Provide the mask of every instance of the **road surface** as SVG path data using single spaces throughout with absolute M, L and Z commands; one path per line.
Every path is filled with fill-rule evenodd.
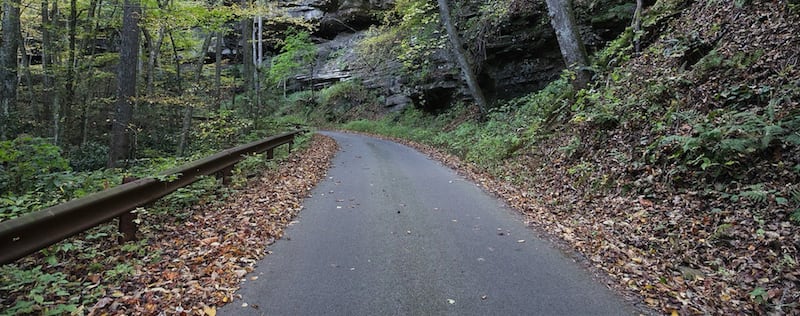
M 238 293 L 243 297 L 220 309 L 220 315 L 634 315 L 636 310 L 595 280 L 575 262 L 527 229 L 520 216 L 451 170 L 408 147 L 391 142 L 358 135 L 325 132 L 339 143 L 341 150 L 334 159 L 327 178 L 313 190 L 295 224 L 287 229 L 284 237 L 270 247 L 271 252 L 246 279 Z

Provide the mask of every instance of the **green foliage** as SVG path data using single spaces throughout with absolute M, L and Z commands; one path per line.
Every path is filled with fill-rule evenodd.
M 623 3 L 621 4 L 612 6 L 607 10 L 591 17 L 592 23 L 601 23 L 611 21 L 624 21 L 630 18 L 636 7 L 635 3 Z
M 792 220 L 795 224 L 800 225 L 800 208 L 797 208 L 790 216 L 790 220 Z
M 133 266 L 129 263 L 119 263 L 113 269 L 105 271 L 104 274 L 105 277 L 111 280 L 121 280 L 128 276 L 132 274 L 134 270 Z
M 750 298 L 758 305 L 762 305 L 766 303 L 768 301 L 769 297 L 768 293 L 765 288 L 760 287 L 758 287 L 749 293 Z M 736 2 L 739 3 L 739 1 Z
M 720 101 L 729 106 L 738 106 L 747 107 L 754 103 L 764 102 L 768 100 L 772 93 L 773 88 L 770 86 L 760 85 L 750 85 L 736 84 L 738 85 L 733 85 L 715 95 L 715 99 Z
M 14 265 L 5 265 L 0 268 L 0 292 L 10 294 L 17 299 L 5 302 L 5 309 L 0 314 L 5 315 L 33 314 L 52 315 L 59 315 L 68 314 L 78 311 L 78 306 L 88 304 L 101 295 L 100 289 L 88 289 L 83 291 L 82 295 L 72 295 L 76 289 L 84 288 L 88 284 L 70 280 L 63 272 L 45 272 L 41 265 L 30 269 L 21 269 Z M 27 293 L 19 293 L 20 289 L 31 288 Z M 48 300 L 56 297 L 58 301 Z
M 583 146 L 583 144 L 580 137 L 578 136 L 574 136 L 567 145 L 558 148 L 559 150 L 564 152 L 567 157 L 573 157 Z
M 181 210 L 200 203 L 202 198 L 203 199 L 213 194 L 217 188 L 218 184 L 214 177 L 202 177 L 200 180 L 188 186 L 181 188 L 159 200 L 156 205 L 157 208 L 166 212 L 170 212 L 180 218 L 184 218 L 189 215 L 176 212 L 176 210 Z
M 616 65 L 621 64 L 630 59 L 631 55 L 630 55 L 633 50 L 633 42 L 634 36 L 640 36 L 633 33 L 633 29 L 629 27 L 618 37 L 607 44 L 605 48 L 593 56 L 594 64 L 596 64 L 599 70 L 606 70 L 612 68 Z
M 671 153 L 668 159 L 677 159 L 687 164 L 709 172 L 714 176 L 726 174 L 734 177 L 736 167 L 748 162 L 760 153 L 775 144 L 794 145 L 793 136 L 797 132 L 796 127 L 792 125 L 793 121 L 776 121 L 774 111 L 770 105 L 762 114 L 756 111 L 714 110 L 704 117 L 699 117 L 695 112 L 682 112 L 674 114 L 677 120 L 691 124 L 692 132 L 688 135 L 672 135 L 664 137 L 659 141 L 659 146 Z
M 739 197 L 749 200 L 757 204 L 767 204 L 770 196 L 775 191 L 770 191 L 766 190 L 763 184 L 757 184 L 753 185 L 747 186 L 744 190 L 739 193 Z
M 192 145 L 196 151 L 208 153 L 216 150 L 220 148 L 227 148 L 237 144 L 242 132 L 252 127 L 253 123 L 235 114 L 235 111 L 226 110 L 222 110 L 211 114 L 208 119 L 198 124 L 192 131 L 194 140 Z
M 356 109 L 373 108 L 377 106 L 378 100 L 373 91 L 366 89 L 360 81 L 354 80 L 349 80 L 336 83 L 320 91 L 318 95 L 318 103 L 324 112 L 325 120 L 332 122 L 340 122 L 352 117 L 358 113 L 347 113 Z
M 391 27 L 387 26 L 379 27 L 372 26 L 366 31 L 365 38 L 357 43 L 356 50 L 358 54 L 359 58 L 356 62 L 363 64 L 368 69 L 373 71 L 393 60 L 398 56 L 401 55 L 399 46 L 395 44 L 403 41 L 403 36 L 399 28 Z
M 69 170 L 68 161 L 61 156 L 60 148 L 51 144 L 48 140 L 40 138 L 35 138 L 27 136 L 21 136 L 13 140 L 0 142 L 0 191 L 20 193 L 33 189 L 38 181 L 42 176 L 55 172 Z
M 708 73 L 710 71 L 723 67 L 726 59 L 715 49 L 710 51 L 707 55 L 703 56 L 695 65 L 693 69 L 699 73 L 702 74 Z
M 532 143 L 543 134 L 542 129 L 550 123 L 564 118 L 569 112 L 570 99 L 573 95 L 572 85 L 566 75 L 553 82 L 539 92 L 511 100 L 500 106 L 491 110 L 486 122 L 478 123 L 468 120 L 453 126 L 453 121 L 463 121 L 468 112 L 465 105 L 456 106 L 444 113 L 434 116 L 415 108 L 406 108 L 400 113 L 392 114 L 379 121 L 358 120 L 347 123 L 342 128 L 408 139 L 442 148 L 469 161 L 488 168 L 497 167 L 515 155 L 517 151 Z
M 297 31 L 294 29 L 290 29 L 286 32 L 286 36 L 281 49 L 281 53 L 273 58 L 267 76 L 269 82 L 276 84 L 281 83 L 297 74 L 300 71 L 310 65 L 316 54 L 316 48 L 310 39 L 310 34 L 305 31 Z
M 69 164 L 72 169 L 76 171 L 88 171 L 101 169 L 105 167 L 108 159 L 108 147 L 107 145 L 95 142 L 89 142 L 74 150 L 70 151 L 69 156 Z
M 613 89 L 605 89 L 597 90 L 593 89 L 578 91 L 575 102 L 572 107 L 573 112 L 577 112 L 571 121 L 578 124 L 585 123 L 590 124 L 601 129 L 613 129 L 618 125 L 620 120 L 617 112 L 622 109 L 622 102 L 616 95 Z
M 397 59 L 402 62 L 406 76 L 416 82 L 423 82 L 431 80 L 430 76 L 435 70 L 432 55 L 446 47 L 446 34 L 440 31 L 438 8 L 434 2 L 419 0 L 397 0 L 394 10 L 400 19 L 397 23 L 399 41 L 398 52 Z

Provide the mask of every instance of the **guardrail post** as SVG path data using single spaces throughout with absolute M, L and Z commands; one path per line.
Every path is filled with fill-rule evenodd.
M 222 185 L 226 185 L 230 184 L 230 180 L 232 175 L 233 167 L 234 166 L 230 166 L 223 169 L 216 173 L 217 178 L 222 180 Z
M 266 155 L 266 159 L 269 160 L 273 159 L 274 157 L 274 152 L 272 148 L 271 148 L 267 150 Z
M 288 152 L 291 153 L 294 141 L 293 138 L 292 140 L 288 142 Z
M 136 240 L 136 233 L 138 229 L 136 224 L 134 221 L 136 216 L 131 212 L 133 211 L 128 211 L 118 216 L 118 230 L 121 235 L 118 239 L 118 243 L 122 244 L 126 242 Z M 133 177 L 125 177 L 122 182 L 123 184 L 131 182 L 138 180 L 137 178 Z

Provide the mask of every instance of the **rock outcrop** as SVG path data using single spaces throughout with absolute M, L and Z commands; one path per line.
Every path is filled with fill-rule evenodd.
M 365 37 L 365 30 L 370 26 L 379 23 L 376 13 L 393 8 L 394 0 L 300 0 L 296 1 L 286 1 L 282 4 L 292 16 L 299 17 L 318 23 L 319 27 L 314 35 L 319 39 L 317 62 L 311 76 L 298 77 L 298 87 L 314 86 L 320 88 L 342 80 L 359 79 L 368 89 L 377 89 L 384 98 L 387 110 L 398 110 L 410 104 L 434 113 L 447 107 L 454 101 L 469 98 L 455 63 L 448 51 L 443 49 L 431 55 L 430 62 L 434 65 L 436 81 L 411 83 L 402 70 L 402 64 L 398 61 L 387 61 L 376 67 L 365 67 L 360 61 L 355 48 L 358 42 Z M 546 10 L 542 4 L 530 4 L 521 9 L 517 8 L 507 22 L 501 25 L 491 37 L 485 38 L 481 44 L 484 48 L 479 59 L 479 82 L 490 100 L 514 98 L 539 89 L 558 77 L 564 66 L 554 34 L 547 21 Z M 618 0 L 607 0 L 594 7 L 578 9 L 582 35 L 590 51 L 599 49 L 616 36 L 628 25 L 631 7 Z M 469 5 L 476 7 L 482 4 L 475 1 L 466 1 L 464 12 L 469 12 Z M 468 41 L 466 45 L 479 45 Z

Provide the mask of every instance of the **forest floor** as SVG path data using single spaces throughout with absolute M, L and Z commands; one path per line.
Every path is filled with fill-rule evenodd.
M 269 253 L 265 247 L 282 236 L 284 228 L 292 224 L 292 220 L 302 208 L 301 201 L 326 173 L 331 160 L 337 149 L 336 143 L 328 137 L 315 135 L 309 147 L 304 151 L 295 153 L 283 162 L 278 170 L 268 171 L 257 179 L 251 180 L 244 191 L 234 196 L 221 206 L 196 210 L 191 219 L 174 226 L 164 226 L 160 232 L 155 232 L 157 243 L 149 245 L 155 251 L 161 251 L 162 261 L 141 267 L 136 274 L 108 296 L 100 300 L 95 307 L 97 311 L 152 314 L 162 311 L 173 311 L 178 313 L 215 315 L 215 307 L 232 301 L 234 293 L 247 273 L 253 270 L 254 263 Z
M 22 259 L 15 264 L 20 271 L 35 271 L 41 274 L 36 282 L 0 288 L 1 303 L 5 310 L 0 313 L 44 314 L 133 315 L 154 315 L 162 313 L 180 315 L 216 315 L 216 308 L 232 301 L 236 290 L 257 261 L 269 253 L 265 247 L 280 238 L 302 207 L 301 202 L 326 173 L 333 155 L 337 152 L 337 144 L 329 137 L 315 135 L 306 149 L 297 151 L 281 161 L 278 168 L 271 169 L 250 180 L 243 189 L 217 201 L 200 202 L 185 209 L 162 214 L 140 213 L 139 241 L 119 245 L 110 237 L 113 233 L 97 233 L 101 227 L 62 242 L 71 245 L 80 245 L 81 252 L 58 253 L 59 264 L 41 267 L 46 260 L 42 251 Z M 51 282 L 43 278 L 60 278 L 64 281 Z M 19 306 L 31 298 L 32 306 Z M 95 249 L 92 253 L 85 249 Z

